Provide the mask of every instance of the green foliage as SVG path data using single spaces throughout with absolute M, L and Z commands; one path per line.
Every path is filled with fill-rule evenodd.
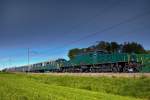
M 80 49 L 76 48 L 74 49 L 69 50 L 68 56 L 71 60 L 72 59 L 80 52 Z
M 80 49 L 76 48 L 69 51 L 68 56 L 70 59 L 74 58 L 75 56 L 81 52 L 86 52 L 84 53 L 91 51 L 100 50 L 107 51 L 109 53 L 121 52 L 126 53 L 138 53 L 136 54 L 145 53 L 149 53 L 149 51 L 146 52 L 146 51 L 141 44 L 134 42 L 127 42 L 126 44 L 126 42 L 123 44 L 119 44 L 116 42 L 111 42 L 101 41 L 99 42 L 98 43 L 98 44 L 90 46 L 86 48 Z
M 101 50 L 106 51 L 111 53 L 118 52 L 120 48 L 120 45 L 116 42 L 110 42 L 100 41 L 96 46 L 97 51 L 98 50 Z
M 134 80 L 132 79 L 114 79 L 110 78 L 90 77 L 82 77 L 56 76 L 38 75 L 18 74 L 13 74 L 1 73 L 0 76 L 0 100 L 142 100 L 136 98 L 125 96 L 113 95 L 119 93 L 118 88 L 119 90 L 120 86 L 124 87 L 124 86 L 120 85 L 126 83 L 126 85 L 125 85 L 127 89 L 122 89 L 120 93 L 120 95 L 123 91 L 125 93 L 124 95 L 131 95 L 134 92 L 132 91 L 131 90 L 131 94 L 127 94 L 129 93 L 131 89 L 129 88 L 133 85 Z M 149 94 L 147 93 L 148 89 L 148 88 L 145 87 L 148 86 L 149 79 L 141 78 L 143 79 L 136 79 L 135 83 L 137 83 L 136 85 L 137 89 L 140 87 L 144 87 L 141 93 L 139 89 L 138 93 L 136 90 L 137 96 L 139 95 L 143 95 L 144 92 L 145 99 Z M 133 90 L 136 87 L 132 87 L 132 89 Z M 129 80 L 129 84 L 127 84 L 128 82 Z M 113 91 L 114 93 L 111 92 Z
M 102 41 L 100 42 L 96 45 L 96 49 L 99 50 L 107 51 L 110 52 L 111 48 L 111 46 L 109 42 Z
M 122 51 L 126 53 L 135 53 L 139 54 L 142 53 L 146 53 L 142 45 L 135 42 L 130 42 L 132 43 L 127 42 L 129 43 L 125 43 L 123 46 L 123 50 Z
M 111 50 L 109 51 L 114 52 L 118 52 L 120 48 L 120 45 L 116 42 L 112 42 L 110 43 L 111 47 Z

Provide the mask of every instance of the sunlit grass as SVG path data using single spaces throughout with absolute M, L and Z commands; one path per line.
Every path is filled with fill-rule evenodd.
M 120 85 L 119 80 L 115 85 L 114 81 L 118 80 L 113 78 L 114 82 L 111 78 L 105 78 L 83 77 L 63 76 L 54 76 L 40 75 L 36 75 L 16 74 L 6 74 L 2 73 L 4 74 L 0 74 L 0 100 L 137 100 L 136 98 L 130 97 L 128 96 L 131 96 L 127 94 L 127 90 L 130 94 L 129 88 L 126 89 L 128 90 L 123 89 L 122 85 L 122 90 L 119 91 L 121 92 L 126 91 L 125 93 L 126 96 L 119 96 L 118 92 L 117 92 L 120 87 L 117 88 L 117 85 Z M 139 81 L 141 80 L 145 83 L 145 82 L 149 82 L 149 79 L 138 79 Z M 145 91 L 145 97 L 148 98 L 146 89 L 142 91 L 142 92 Z M 130 85 L 133 81 L 129 79 L 127 79 L 130 80 L 129 83 Z M 119 79 L 122 81 L 120 82 L 125 82 L 124 79 Z M 143 85 L 147 85 L 148 84 L 143 84 Z M 146 88 L 146 86 L 142 86 L 144 87 Z M 127 83 L 128 82 L 124 83 L 127 84 Z
M 150 78 L 142 76 L 143 77 L 136 78 L 134 77 L 130 78 L 126 78 L 120 77 L 122 78 L 112 77 L 86 77 L 68 76 L 58 76 L 40 75 L 32 75 L 28 76 L 31 77 L 38 81 L 43 82 L 46 84 L 48 84 L 69 87 L 81 89 L 93 91 L 98 92 L 109 93 L 117 95 L 128 96 L 130 96 L 140 98 L 145 98 L 149 99 L 150 97 Z

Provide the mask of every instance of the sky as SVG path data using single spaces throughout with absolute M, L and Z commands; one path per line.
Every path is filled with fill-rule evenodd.
M 30 63 L 34 63 L 43 61 L 48 60 L 53 60 L 59 58 L 64 58 L 68 59 L 67 54 L 69 49 L 74 48 L 80 48 L 89 46 L 96 43 L 96 41 L 115 41 L 120 43 L 124 43 L 126 41 L 134 41 L 142 44 L 146 49 L 150 49 L 150 0 L 0 0 L 0 69 L 16 66 L 24 65 L 28 64 L 28 47 L 29 49 Z

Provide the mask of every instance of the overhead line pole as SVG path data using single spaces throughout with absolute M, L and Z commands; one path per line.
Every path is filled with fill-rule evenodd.
M 28 66 L 30 63 L 30 56 L 29 51 L 30 51 L 28 47 Z
M 28 47 L 28 73 L 30 70 L 30 49 Z

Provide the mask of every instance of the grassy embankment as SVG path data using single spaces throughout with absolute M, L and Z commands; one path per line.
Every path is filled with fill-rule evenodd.
M 102 77 L 90 77 L 60 76 L 37 75 L 35 75 L 15 74 L 10 74 L 0 73 L 0 100 L 141 100 L 136 98 L 146 99 L 150 99 L 150 79 L 148 78 L 118 78 L 112 77 L 114 78 Z

